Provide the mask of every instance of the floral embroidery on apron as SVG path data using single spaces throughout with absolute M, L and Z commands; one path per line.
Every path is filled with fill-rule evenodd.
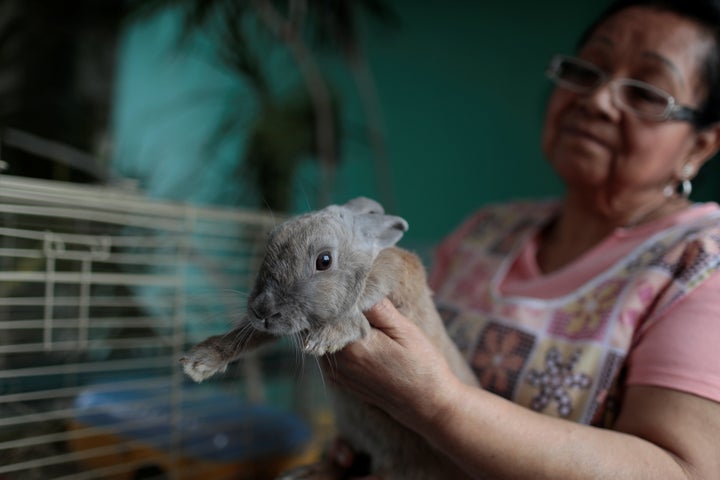
M 678 300 L 698 285 L 720 266 L 720 213 L 707 215 L 689 224 L 671 227 L 652 236 L 624 258 L 568 295 L 550 299 L 503 296 L 499 287 L 521 248 L 555 213 L 556 205 L 517 204 L 487 208 L 470 220 L 471 224 L 453 254 L 449 269 L 436 295 L 436 301 L 452 338 L 466 357 L 484 388 L 540 412 L 594 425 L 610 426 L 617 415 L 620 390 L 624 376 L 624 361 L 637 337 Z

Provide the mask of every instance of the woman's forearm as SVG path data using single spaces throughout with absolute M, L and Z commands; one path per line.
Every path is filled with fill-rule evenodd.
M 488 392 L 468 387 L 457 381 L 452 392 L 433 410 L 424 409 L 424 418 L 403 420 L 471 474 L 479 478 L 506 479 L 621 479 L 686 479 L 690 478 L 673 455 L 644 439 L 617 431 L 600 429 L 544 415 L 515 404 Z
M 720 470 L 720 404 L 691 394 L 665 388 L 646 386 L 626 386 L 620 413 L 613 430 L 600 429 L 541 414 L 486 391 L 464 384 L 453 374 L 444 358 L 417 326 L 386 304 L 384 308 L 373 308 L 366 314 L 373 327 L 366 338 L 350 345 L 335 355 L 332 368 L 327 371 L 330 380 L 367 402 L 375 405 L 420 434 L 474 477 L 496 479 L 564 479 L 654 479 L 681 480 L 715 478 Z

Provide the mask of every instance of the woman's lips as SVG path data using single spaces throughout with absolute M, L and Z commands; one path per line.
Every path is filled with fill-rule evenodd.
M 580 138 L 588 140 L 601 146 L 607 149 L 612 149 L 613 143 L 604 136 L 594 132 L 591 130 L 586 128 L 574 126 L 569 126 L 564 128 L 565 133 Z

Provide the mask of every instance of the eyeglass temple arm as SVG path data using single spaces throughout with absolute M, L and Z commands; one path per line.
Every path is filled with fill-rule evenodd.
M 676 105 L 669 117 L 670 119 L 683 121 L 694 122 L 698 120 L 699 113 L 697 111 L 685 106 L 680 105 Z

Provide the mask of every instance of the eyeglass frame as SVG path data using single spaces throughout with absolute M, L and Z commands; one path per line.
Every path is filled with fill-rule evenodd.
M 551 58 L 550 63 L 545 71 L 545 75 L 559 87 L 581 94 L 589 94 L 606 84 L 610 87 L 613 100 L 617 107 L 627 111 L 641 118 L 660 122 L 669 121 L 686 121 L 692 123 L 697 123 L 700 113 L 694 108 L 680 104 L 673 95 L 649 83 L 629 78 L 618 78 L 612 79 L 609 74 L 590 62 L 573 56 L 557 54 Z M 619 100 L 617 88 L 622 85 L 629 85 L 644 88 L 667 99 L 667 106 L 664 112 L 658 116 L 654 116 L 643 114 Z M 594 85 L 586 88 L 562 79 L 558 74 L 559 66 L 562 62 L 568 60 L 598 74 L 598 80 Z

